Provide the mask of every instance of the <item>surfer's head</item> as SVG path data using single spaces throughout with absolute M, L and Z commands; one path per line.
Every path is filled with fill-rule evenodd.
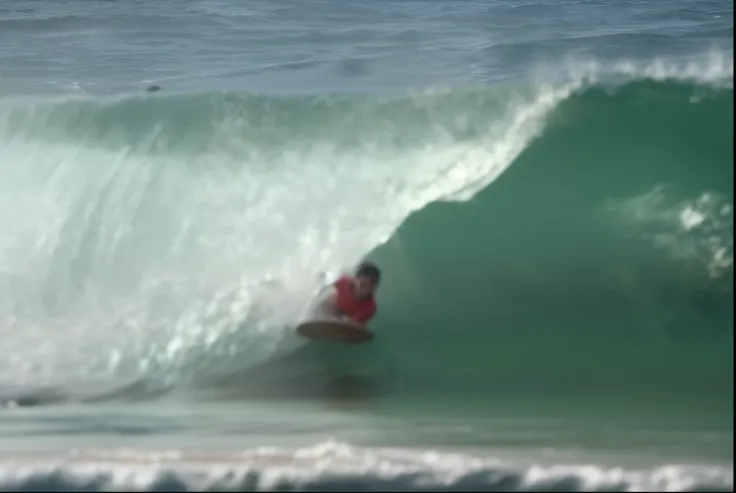
M 355 294 L 358 297 L 367 297 L 372 295 L 378 287 L 380 280 L 380 269 L 374 264 L 370 262 L 363 262 L 358 267 L 354 276 Z

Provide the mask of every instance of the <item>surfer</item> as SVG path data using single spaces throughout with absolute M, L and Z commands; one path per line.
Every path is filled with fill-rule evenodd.
M 320 314 L 347 320 L 360 325 L 364 325 L 373 318 L 377 310 L 377 305 L 374 294 L 378 287 L 380 280 L 380 269 L 372 262 L 363 262 L 357 268 L 353 276 L 344 275 L 322 290 L 316 301 L 315 310 Z

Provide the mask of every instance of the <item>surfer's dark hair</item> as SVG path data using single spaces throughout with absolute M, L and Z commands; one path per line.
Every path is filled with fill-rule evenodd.
M 358 267 L 356 271 L 356 276 L 361 277 L 367 277 L 373 279 L 377 284 L 380 280 L 381 274 L 380 270 L 378 266 L 371 262 L 362 262 Z

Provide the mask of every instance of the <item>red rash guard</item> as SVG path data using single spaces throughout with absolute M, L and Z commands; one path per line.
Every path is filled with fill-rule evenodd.
M 356 299 L 352 292 L 353 287 L 351 278 L 347 277 L 342 277 L 334 283 L 337 292 L 336 301 L 337 308 L 355 322 L 360 324 L 364 324 L 372 318 L 376 311 L 376 303 L 372 296 L 365 299 Z

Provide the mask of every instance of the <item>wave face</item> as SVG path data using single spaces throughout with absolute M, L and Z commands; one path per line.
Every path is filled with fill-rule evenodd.
M 401 370 L 441 380 L 484 382 L 496 386 L 537 385 L 544 388 L 574 385 L 627 387 L 642 385 L 732 388 L 733 288 L 733 90 L 713 89 L 681 82 L 638 80 L 610 90 L 596 85 L 581 91 L 555 108 L 542 135 L 522 152 L 505 174 L 467 203 L 433 203 L 407 220 L 388 244 L 375 251 L 375 256 L 388 270 L 381 322 L 381 335 L 399 347 Z
M 399 97 L 353 96 L 304 96 L 281 98 L 243 94 L 183 94 L 105 98 L 0 100 L 0 333 L 0 381 L 16 385 L 160 377 L 169 382 L 244 374 L 261 364 L 312 365 L 318 359 L 346 357 L 341 349 L 323 348 L 316 359 L 290 331 L 323 279 L 369 254 L 385 268 L 376 343 L 350 352 L 350 371 L 377 374 L 380 381 L 502 387 L 666 384 L 723 387 L 732 383 L 733 119 L 732 64 L 723 63 L 703 82 L 656 64 L 644 71 L 622 65 L 615 82 L 592 69 L 566 83 L 426 92 Z M 710 75 L 703 67 L 689 67 L 689 74 Z

